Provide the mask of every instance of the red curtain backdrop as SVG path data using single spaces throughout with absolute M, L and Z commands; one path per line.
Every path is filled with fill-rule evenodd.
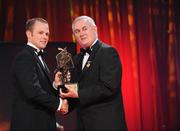
M 25 22 L 28 18 L 35 17 L 42 17 L 48 20 L 51 32 L 50 41 L 75 41 L 72 35 L 71 26 L 72 21 L 76 16 L 83 15 L 87 15 L 92 17 L 97 22 L 99 38 L 103 41 L 116 48 L 120 56 L 123 67 L 123 72 L 122 89 L 127 121 L 129 130 L 149 130 L 153 131 L 164 130 L 174 130 L 180 128 L 179 124 L 180 120 L 180 22 L 178 14 L 178 0 L 0 0 L 0 41 L 11 41 L 22 42 L 26 41 L 24 30 Z

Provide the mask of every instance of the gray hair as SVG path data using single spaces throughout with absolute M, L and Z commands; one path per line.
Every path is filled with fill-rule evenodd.
M 78 21 L 84 19 L 91 25 L 94 26 L 96 26 L 95 22 L 91 17 L 87 16 L 78 16 L 80 17 L 76 17 L 72 23 L 72 31 L 74 28 L 74 24 Z

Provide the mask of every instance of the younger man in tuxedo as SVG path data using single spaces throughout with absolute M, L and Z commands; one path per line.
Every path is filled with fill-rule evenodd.
M 59 96 L 59 94 L 56 88 L 60 83 L 59 78 L 60 71 L 55 74 L 54 87 L 50 78 L 49 73 L 50 73 L 48 68 L 41 56 L 43 51 L 47 44 L 49 39 L 49 29 L 48 22 L 41 18 L 31 18 L 26 23 L 26 30 L 27 42 L 23 50 L 19 52 L 15 59 L 13 67 L 13 82 L 15 89 L 16 87 L 17 93 L 13 105 L 12 109 L 13 109 L 12 115 L 11 126 L 11 130 L 52 130 L 56 131 L 56 122 L 55 113 L 59 110 L 62 114 L 66 114 L 68 111 L 68 104 L 66 99 L 62 100 Z

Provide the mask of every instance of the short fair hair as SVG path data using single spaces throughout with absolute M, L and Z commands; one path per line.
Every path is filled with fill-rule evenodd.
M 91 17 L 87 16 L 78 16 L 80 17 L 76 17 L 72 23 L 72 30 L 74 30 L 74 24 L 78 21 L 84 19 L 92 26 L 96 26 L 95 22 Z
M 45 19 L 41 18 L 30 18 L 32 19 L 28 19 L 26 22 L 26 28 L 25 26 L 26 32 L 28 30 L 32 31 L 34 24 L 38 21 L 39 22 L 48 24 L 48 23 Z

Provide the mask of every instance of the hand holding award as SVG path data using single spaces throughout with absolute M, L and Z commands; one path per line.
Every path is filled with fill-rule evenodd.
M 58 49 L 60 52 L 56 55 L 57 67 L 56 71 L 60 71 L 61 73 L 61 77 L 62 83 L 63 85 L 59 87 L 61 88 L 63 92 L 67 92 L 67 90 L 64 86 L 64 84 L 66 84 L 70 83 L 71 79 L 71 75 L 70 70 L 74 68 L 74 66 L 71 55 L 68 51 L 67 53 L 67 49 L 58 48 Z

